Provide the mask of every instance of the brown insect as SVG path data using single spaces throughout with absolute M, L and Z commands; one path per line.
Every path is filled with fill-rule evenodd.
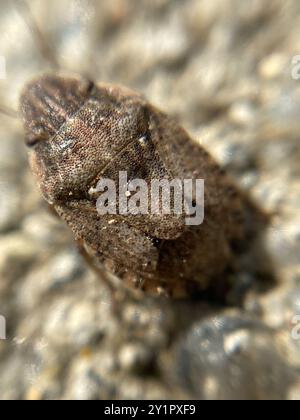
M 227 176 L 204 149 L 195 143 L 175 121 L 152 105 L 140 95 L 126 88 L 114 85 L 95 84 L 83 77 L 64 77 L 55 73 L 40 77 L 26 85 L 20 98 L 20 107 L 24 122 L 25 142 L 28 147 L 29 161 L 44 198 L 73 231 L 76 240 L 80 242 L 96 264 L 117 275 L 125 284 L 151 293 L 179 297 L 190 295 L 207 288 L 213 279 L 220 276 L 229 264 L 232 256 L 231 243 L 244 236 L 243 209 L 239 194 Z M 105 177 L 117 181 L 118 171 L 127 171 L 133 177 L 143 178 L 149 184 L 152 179 L 205 179 L 205 223 L 197 226 L 186 226 L 183 217 L 174 214 L 138 215 L 99 215 L 96 206 L 96 197 L 92 193 L 98 181 Z

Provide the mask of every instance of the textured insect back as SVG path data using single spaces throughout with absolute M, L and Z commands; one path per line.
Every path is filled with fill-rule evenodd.
M 21 111 L 25 117 L 25 142 L 29 148 L 29 157 L 32 170 L 37 176 L 43 194 L 49 203 L 53 203 L 59 200 L 65 201 L 66 194 L 70 192 L 78 197 L 83 191 L 78 181 L 79 169 L 74 168 L 75 164 L 71 148 L 76 147 L 78 137 L 77 132 L 80 121 L 78 117 L 74 122 L 73 119 L 84 105 L 93 86 L 86 88 L 86 80 L 51 76 L 46 75 L 29 83 L 25 88 L 21 96 Z
M 81 242 L 98 263 L 106 265 L 128 285 L 141 288 L 152 293 L 180 297 L 192 294 L 207 287 L 213 278 L 222 274 L 230 261 L 231 255 L 230 243 L 243 235 L 240 198 L 224 173 L 206 152 L 192 141 L 186 132 L 165 114 L 155 108 L 139 95 L 125 88 L 109 85 L 86 85 L 82 79 L 45 76 L 29 84 L 25 89 L 21 98 L 21 108 L 25 122 L 26 142 L 29 147 L 30 162 L 44 196 L 71 228 L 77 240 Z M 177 187 L 184 184 L 185 180 L 196 181 L 202 180 L 205 184 L 203 218 L 196 225 L 189 225 L 183 197 Z M 153 181 L 170 183 L 173 193 L 168 199 L 172 210 L 164 213 L 164 194 L 152 201 Z M 113 213 L 100 212 L 98 204 L 103 202 L 103 185 L 107 180 L 115 186 L 115 198 L 111 204 L 114 209 Z M 137 187 L 136 181 L 148 191 L 143 197 L 147 204 L 142 212 L 136 212 L 130 205 L 131 187 Z M 182 212 L 174 210 L 177 204 L 182 204 Z M 122 202 L 127 204 L 126 212 L 123 211 Z M 154 212 L 152 204 L 157 205 Z

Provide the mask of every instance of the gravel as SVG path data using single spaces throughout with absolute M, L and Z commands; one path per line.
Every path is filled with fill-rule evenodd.
M 29 2 L 37 21 L 55 48 L 62 67 L 73 72 L 89 72 L 97 80 L 122 83 L 145 94 L 149 100 L 178 118 L 202 146 L 208 149 L 259 207 L 270 215 L 270 224 L 264 232 L 256 232 L 265 253 L 250 250 L 233 275 L 231 292 L 219 303 L 207 297 L 193 302 L 176 302 L 146 297 L 141 300 L 128 296 L 119 301 L 116 313 L 106 286 L 84 263 L 68 229 L 48 211 L 38 192 L 28 168 L 20 123 L 0 115 L 0 313 L 6 317 L 8 339 L 0 342 L 0 399 L 157 399 L 195 398 L 204 399 L 300 399 L 300 341 L 297 324 L 300 314 L 300 203 L 299 138 L 300 80 L 292 79 L 292 58 L 300 52 L 300 3 L 296 0 L 253 0 L 217 0 L 213 2 L 194 0 L 132 0 L 96 1 L 54 0 L 50 2 L 36 0 Z M 0 54 L 6 58 L 7 77 L 0 81 L 0 100 L 15 109 L 22 85 L 32 76 L 50 69 L 40 55 L 30 32 L 9 1 L 0 0 Z

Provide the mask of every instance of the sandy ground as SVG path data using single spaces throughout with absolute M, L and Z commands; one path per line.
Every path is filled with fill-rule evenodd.
M 300 399 L 300 281 L 300 190 L 299 147 L 300 72 L 293 59 L 300 51 L 300 5 L 298 0 L 212 0 L 116 0 L 104 1 L 54 0 L 50 2 L 34 0 L 30 2 L 34 15 L 44 33 L 54 46 L 62 68 L 75 73 L 89 72 L 95 80 L 122 83 L 142 92 L 155 104 L 176 117 L 192 134 L 231 174 L 244 191 L 272 216 L 267 230 L 257 233 L 268 257 L 252 252 L 232 280 L 232 288 L 221 305 L 206 299 L 195 302 L 169 302 L 147 298 L 140 301 L 125 299 L 120 310 L 120 320 L 112 315 L 110 293 L 81 259 L 68 229 L 50 214 L 37 189 L 27 164 L 21 123 L 0 115 L 0 313 L 7 319 L 7 341 L 0 341 L 0 399 L 128 399 L 183 398 L 218 399 Z M 0 55 L 7 65 L 0 81 L 0 101 L 16 109 L 21 88 L 28 79 L 49 69 L 39 53 L 32 35 L 10 1 L 0 0 Z

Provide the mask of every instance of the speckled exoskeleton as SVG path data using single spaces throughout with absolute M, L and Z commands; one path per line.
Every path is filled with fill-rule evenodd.
M 111 84 L 92 83 L 88 77 L 70 76 L 55 72 L 35 79 L 24 87 L 20 100 L 20 108 L 23 119 L 30 164 L 45 199 L 62 219 L 69 225 L 81 247 L 101 272 L 103 278 L 104 269 L 114 273 L 127 285 L 156 294 L 178 297 L 190 296 L 208 288 L 216 279 L 221 278 L 226 268 L 230 266 L 233 254 L 232 245 L 245 237 L 244 204 L 239 192 L 222 169 L 203 148 L 192 140 L 185 130 L 180 127 L 176 121 L 152 105 L 141 95 L 127 88 Z M 116 181 L 120 171 L 126 171 L 130 179 L 144 179 L 149 186 L 153 179 L 160 180 L 205 180 L 204 203 L 204 223 L 189 227 L 185 222 L 185 215 L 153 213 L 138 215 L 100 215 L 97 211 L 95 190 L 99 181 L 104 178 Z M 55 68 L 59 68 L 56 57 L 31 15 L 27 2 L 23 0 L 14 0 L 21 14 L 35 36 L 42 56 Z M 15 114 L 0 105 L 0 112 Z
M 44 197 L 71 229 L 77 239 L 97 263 L 114 273 L 128 285 L 156 294 L 180 297 L 193 294 L 206 288 L 214 278 L 221 276 L 231 259 L 231 242 L 242 238 L 244 233 L 242 204 L 239 194 L 227 176 L 204 149 L 195 143 L 184 130 L 171 118 L 152 105 L 140 95 L 126 88 L 113 85 L 95 84 L 83 78 L 46 75 L 31 82 L 24 88 L 20 102 L 25 128 L 25 142 L 28 147 L 30 164 Z M 122 170 L 149 182 L 153 179 L 205 179 L 205 214 L 204 223 L 198 226 L 186 226 L 182 217 L 175 215 L 114 215 L 99 216 L 96 207 L 96 197 L 90 192 L 102 177 L 116 180 L 118 172 Z

